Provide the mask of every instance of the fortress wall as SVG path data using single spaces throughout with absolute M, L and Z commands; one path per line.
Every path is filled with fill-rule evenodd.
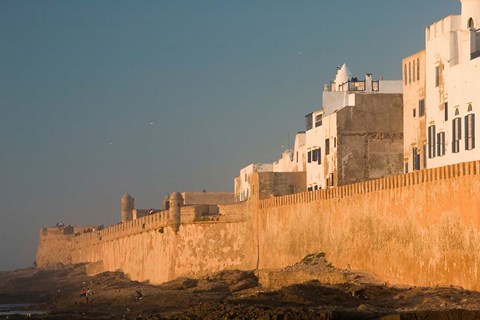
M 219 213 L 222 217 L 223 221 L 234 221 L 245 220 L 245 216 L 246 217 L 249 210 L 246 202 L 239 202 L 237 203 L 225 205 L 218 205 L 218 211 Z
M 234 194 L 230 192 L 184 192 L 181 193 L 184 200 L 184 205 L 199 204 L 206 204 L 213 205 L 234 203 Z
M 466 288 L 480 290 L 479 274 L 480 250 L 480 163 L 477 161 L 421 171 L 409 174 L 365 182 L 333 189 L 291 195 L 261 201 L 254 221 L 259 247 L 259 269 L 282 268 L 299 260 L 309 253 L 325 252 L 329 261 L 336 267 L 372 272 L 388 282 L 415 285 L 458 285 Z
M 221 222 L 200 222 L 194 224 L 190 223 L 181 225 L 179 230 L 176 234 L 171 227 L 150 228 L 144 231 L 140 231 L 134 226 L 130 226 L 131 230 L 123 230 L 124 236 L 105 238 L 100 241 L 93 241 L 87 242 L 79 238 L 73 246 L 73 263 L 103 261 L 105 271 L 123 270 L 132 280 L 144 281 L 148 280 L 152 283 L 156 284 L 171 280 L 181 276 L 198 277 L 225 269 L 254 269 L 253 237 L 251 226 L 246 222 L 225 223 Z
M 55 268 L 71 263 L 72 259 L 71 241 L 74 235 L 65 235 L 62 228 L 55 227 L 53 228 L 42 228 L 40 231 L 39 243 L 36 258 L 36 263 L 39 268 Z
M 220 216 L 212 216 L 210 220 L 190 222 L 184 219 L 195 214 L 195 209 L 182 208 L 182 220 L 178 233 L 171 228 L 168 211 L 164 211 L 135 220 L 71 238 L 49 229 L 41 234 L 38 257 L 40 264 L 53 267 L 56 263 L 102 262 L 106 271 L 121 269 L 135 280 L 159 283 L 181 276 L 197 277 L 224 269 L 279 269 L 296 262 L 311 253 L 325 252 L 334 266 L 375 273 L 385 281 L 414 285 L 458 285 L 470 289 L 480 290 L 479 274 L 477 267 L 480 263 L 480 162 L 476 161 L 359 183 L 338 188 L 308 192 L 260 200 L 254 197 L 249 201 L 227 205 L 218 205 Z

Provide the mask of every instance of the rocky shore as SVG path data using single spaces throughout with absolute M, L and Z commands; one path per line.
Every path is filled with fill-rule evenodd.
M 249 271 L 224 271 L 199 279 L 180 278 L 158 286 L 132 281 L 119 272 L 106 272 L 92 277 L 86 276 L 85 265 L 68 266 L 58 270 L 27 269 L 0 273 L 0 304 L 33 304 L 36 310 L 47 311 L 42 315 L 0 315 L 0 319 L 97 319 L 378 319 L 386 320 L 411 319 L 480 319 L 480 293 L 466 290 L 458 287 L 407 287 L 389 286 L 378 281 L 371 275 L 353 273 L 336 269 L 327 262 L 323 254 L 316 254 L 307 257 L 293 266 L 273 272 L 269 279 L 275 279 L 274 285 L 262 286 L 259 282 L 259 272 Z M 85 297 L 79 297 L 84 286 L 90 288 L 94 292 L 87 304 Z M 302 283 L 290 283 L 292 279 L 309 279 Z M 141 292 L 143 298 L 135 299 L 136 291 Z

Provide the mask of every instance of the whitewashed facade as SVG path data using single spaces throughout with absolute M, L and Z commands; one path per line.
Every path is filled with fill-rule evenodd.
M 356 95 L 394 94 L 401 94 L 403 90 L 402 81 L 392 81 L 380 80 L 374 81 L 371 74 L 366 74 L 365 79 L 360 80 L 355 77 L 345 63 L 341 68 L 337 68 L 337 73 L 335 80 L 324 86 L 323 99 L 323 104 L 322 108 L 306 116 L 306 153 L 307 161 L 306 168 L 307 190 L 314 190 L 337 186 L 337 179 L 348 174 L 339 170 L 339 163 L 347 162 L 353 153 L 346 152 L 339 160 L 337 151 L 339 135 L 337 121 L 337 112 L 342 109 L 348 106 L 354 107 L 356 104 Z
M 240 170 L 240 175 L 235 178 L 235 183 L 234 190 L 235 200 L 236 202 L 248 200 L 252 192 L 249 178 L 253 173 L 268 172 L 273 172 L 273 165 L 270 163 L 255 163 L 247 166 Z
M 273 163 L 255 163 L 247 166 L 240 170 L 240 174 L 235 179 L 235 183 L 234 192 L 236 201 L 244 201 L 248 199 L 252 193 L 250 181 L 250 176 L 255 173 L 268 172 L 304 172 L 306 169 L 306 136 L 305 132 L 298 132 L 295 137 L 294 146 L 293 151 L 292 149 L 288 149 L 283 152 L 279 160 L 278 160 Z
M 306 170 L 306 155 L 305 148 L 306 136 L 305 132 L 300 132 L 295 135 L 294 147 L 292 151 L 292 149 L 288 149 L 283 152 L 279 160 L 275 161 L 272 168 L 273 172 L 302 172 Z
M 424 130 L 426 138 L 426 167 L 431 168 L 480 159 L 480 154 L 476 145 L 475 136 L 479 129 L 478 121 L 475 121 L 475 115 L 480 107 L 480 0 L 461 0 L 462 7 L 461 15 L 451 15 L 427 27 L 425 32 L 426 40 L 425 56 L 426 62 L 424 74 L 426 78 L 426 116 Z M 411 130 L 406 122 L 404 130 Z M 404 64 L 403 69 L 408 68 Z

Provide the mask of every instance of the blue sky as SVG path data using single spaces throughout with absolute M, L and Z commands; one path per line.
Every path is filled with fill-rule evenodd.
M 39 228 L 61 221 L 67 224 L 114 224 L 120 219 L 120 196 L 127 191 L 136 198 L 138 208 L 160 207 L 164 194 L 176 191 L 233 191 L 233 179 L 240 169 L 251 162 L 269 162 L 279 157 L 288 136 L 304 129 L 304 115 L 320 107 L 323 84 L 333 78 L 337 66 L 345 62 L 360 77 L 367 72 L 389 79 L 401 79 L 401 59 L 424 48 L 424 27 L 446 16 L 460 13 L 460 1 L 448 0 L 285 1 L 281 0 L 153 1 L 72 1 L 0 0 L 0 271 L 30 266 L 35 257 Z

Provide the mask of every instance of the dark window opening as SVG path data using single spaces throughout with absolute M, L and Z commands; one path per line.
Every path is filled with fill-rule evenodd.
M 418 152 L 417 146 L 416 148 L 415 146 L 412 150 L 413 167 L 412 170 L 415 171 L 420 170 L 420 154 Z
M 473 18 L 469 18 L 467 27 L 470 29 L 471 29 L 475 28 L 474 23 L 474 22 Z
M 315 121 L 315 127 L 317 127 L 322 126 L 322 122 L 323 116 L 324 115 L 320 114 L 316 116 Z
M 411 71 L 411 62 L 409 62 L 408 65 L 408 73 L 409 85 L 412 81 L 411 74 L 412 69 Z
M 435 66 L 435 87 L 438 87 L 440 84 L 440 68 L 439 66 Z
M 414 59 L 413 64 L 412 72 L 413 76 L 412 79 L 413 77 L 413 82 L 415 82 L 415 77 L 416 79 L 415 74 L 415 69 L 416 71 L 415 63 L 416 63 Z
M 423 154 L 423 168 L 426 169 L 427 167 L 427 145 L 425 144 L 424 143 L 422 148 Z
M 325 142 L 325 154 L 328 155 L 330 154 L 330 143 L 329 139 L 326 139 Z
M 428 136 L 429 154 L 429 158 L 433 158 L 435 157 L 436 137 L 436 126 L 434 125 L 432 125 L 428 127 Z
M 442 156 L 445 155 L 445 132 L 441 132 L 437 134 L 437 154 L 438 156 Z
M 311 163 L 312 156 L 312 152 L 310 151 L 308 151 L 307 155 L 308 163 Z
M 454 118 L 452 122 L 452 152 L 455 153 L 461 152 L 460 151 L 461 129 L 461 118 Z
M 448 121 L 448 102 L 445 102 L 444 105 L 444 117 L 445 121 Z
M 419 82 L 420 78 L 420 65 L 419 58 L 417 58 L 417 79 Z
M 475 148 L 475 116 L 474 114 L 470 114 L 465 117 L 465 149 L 467 150 L 471 150 Z
M 423 117 L 425 114 L 425 100 L 423 99 L 421 100 L 419 100 L 419 117 Z
M 307 115 L 306 116 L 306 129 L 307 131 L 312 129 L 313 114 L 312 113 Z
M 408 167 L 409 169 L 408 162 L 405 162 L 405 166 L 404 173 L 407 174 L 408 172 Z

